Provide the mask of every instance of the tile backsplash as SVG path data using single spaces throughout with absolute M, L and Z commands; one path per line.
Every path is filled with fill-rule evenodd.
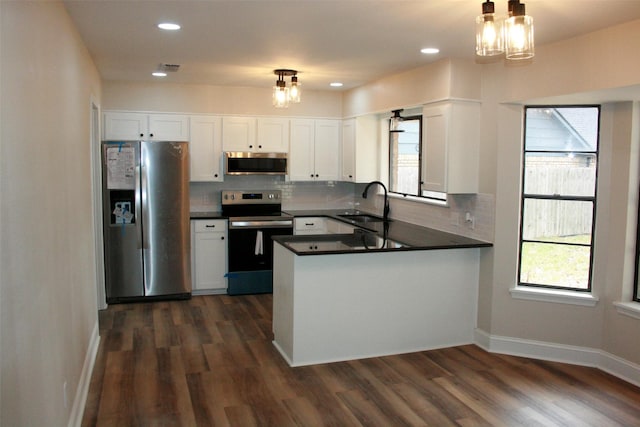
M 288 182 L 281 176 L 226 176 L 223 183 L 190 183 L 191 200 L 190 207 L 192 212 L 213 211 L 221 211 L 221 190 L 261 190 L 278 189 L 282 191 L 282 205 L 284 210 L 327 209 L 360 209 L 374 213 L 382 213 L 382 196 L 372 197 L 376 189 L 371 187 L 369 198 L 365 199 L 361 196 L 366 184 L 357 184 L 342 182 Z M 397 198 L 390 198 L 390 218 L 469 237 L 492 242 L 494 238 L 494 212 L 495 202 L 493 194 L 448 195 L 448 206 L 441 206 Z

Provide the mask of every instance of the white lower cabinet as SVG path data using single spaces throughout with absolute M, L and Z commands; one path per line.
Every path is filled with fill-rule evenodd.
M 326 217 L 298 217 L 294 219 L 294 235 L 301 235 L 326 234 L 351 234 L 358 227 L 345 223 L 341 221 Z
M 192 291 L 194 295 L 227 293 L 227 280 L 226 276 L 228 263 L 227 248 L 227 221 L 219 218 L 214 220 L 191 220 L 192 247 L 191 251 L 192 259 Z
M 298 217 L 294 219 L 294 234 L 298 235 L 327 234 L 327 218 L 323 217 Z

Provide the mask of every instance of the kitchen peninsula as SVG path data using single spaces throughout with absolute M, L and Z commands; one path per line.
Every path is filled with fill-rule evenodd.
M 364 223 L 366 229 L 357 229 L 351 234 L 282 236 L 274 237 L 274 266 L 273 313 L 274 345 L 291 366 L 298 366 L 411 352 L 471 343 L 476 325 L 480 255 L 482 248 L 492 244 L 399 221 Z M 338 215 L 327 213 L 330 218 Z

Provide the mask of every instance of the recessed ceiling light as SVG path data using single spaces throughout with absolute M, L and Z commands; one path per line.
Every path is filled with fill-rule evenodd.
M 421 48 L 421 53 L 428 54 L 435 54 L 439 53 L 439 49 L 437 48 L 423 48 L 422 50 Z
M 158 72 L 153 72 L 152 75 L 156 77 L 166 77 L 168 73 L 162 72 L 156 71 Z
M 158 25 L 159 28 L 164 30 L 175 31 L 180 29 L 182 27 L 179 25 L 174 23 L 167 22 L 158 24 Z
M 330 86 L 333 87 L 342 87 L 343 85 L 343 83 L 339 82 L 334 82 L 330 83 Z

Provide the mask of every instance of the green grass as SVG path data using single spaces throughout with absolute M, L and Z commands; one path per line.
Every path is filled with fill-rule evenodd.
M 588 285 L 590 258 L 590 247 L 559 244 L 535 243 L 525 243 L 523 246 L 520 282 L 526 283 L 582 289 L 586 289 Z M 581 236 L 559 237 L 544 240 L 560 243 L 568 243 L 589 244 L 589 235 L 579 235 Z

